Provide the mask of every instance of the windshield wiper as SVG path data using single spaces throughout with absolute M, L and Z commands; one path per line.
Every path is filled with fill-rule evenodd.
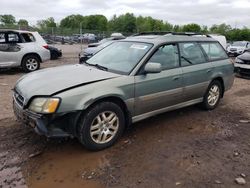
M 96 67 L 101 70 L 108 71 L 108 68 L 104 66 L 97 64 L 91 64 L 85 61 L 84 63 L 88 65 L 88 66 L 92 66 Z

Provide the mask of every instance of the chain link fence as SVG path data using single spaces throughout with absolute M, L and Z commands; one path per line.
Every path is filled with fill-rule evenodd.
M 0 25 L 0 29 L 11 29 L 20 30 L 37 31 L 41 34 L 48 44 L 57 44 L 55 43 L 68 44 L 83 43 L 85 44 L 97 42 L 103 39 L 103 38 L 107 38 L 111 36 L 113 32 L 114 33 L 118 33 L 119 32 L 111 31 L 107 31 L 91 30 L 80 28 L 69 28 L 55 27 L 39 28 L 27 26 L 17 25 Z M 130 36 L 134 33 L 122 33 L 122 35 L 126 36 Z

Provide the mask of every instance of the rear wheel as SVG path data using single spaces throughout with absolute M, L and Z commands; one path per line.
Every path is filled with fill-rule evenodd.
M 40 62 L 39 58 L 35 55 L 27 55 L 27 56 L 23 58 L 22 63 L 21 65 L 23 70 L 26 72 L 30 72 L 38 70 L 40 67 Z
M 125 124 L 125 119 L 124 114 L 121 108 L 117 104 L 110 102 L 101 102 L 88 110 L 83 116 L 80 121 L 79 126 L 79 140 L 87 149 L 94 150 L 100 150 L 104 149 L 113 145 L 122 134 L 124 130 Z
M 220 99 L 222 95 L 222 86 L 220 81 L 216 80 L 214 81 L 210 84 L 206 93 L 203 100 L 203 107 L 207 110 L 212 110 L 216 108 L 216 107 L 219 103 Z

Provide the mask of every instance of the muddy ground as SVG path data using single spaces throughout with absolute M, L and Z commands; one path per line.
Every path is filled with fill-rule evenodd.
M 175 187 L 192 188 L 221 188 L 242 187 L 235 182 L 235 178 L 243 176 L 246 182 L 245 187 L 250 187 L 250 80 L 240 78 L 236 78 L 233 88 L 225 95 L 217 109 L 208 112 L 201 110 L 198 106 L 194 106 L 159 115 L 135 124 L 129 129 L 115 146 L 100 152 L 92 152 L 88 151 L 78 143 L 76 139 L 49 139 L 36 135 L 33 131 L 17 122 L 13 115 L 11 104 L 11 89 L 18 78 L 24 74 L 18 69 L 13 70 L 5 70 L 0 72 L 0 106 L 1 110 L 0 117 L 0 187 L 30 187 L 34 188 L 51 187 L 70 187 L 74 188 L 83 187 L 101 188 L 106 187 L 137 187 L 146 188 L 157 187 L 171 188 Z M 61 47 L 65 53 L 63 58 L 43 64 L 42 68 L 78 62 L 77 55 L 80 46 L 65 46 Z

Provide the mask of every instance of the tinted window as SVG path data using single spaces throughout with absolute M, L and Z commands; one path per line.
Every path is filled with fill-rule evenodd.
M 190 42 L 186 43 L 180 43 L 179 45 L 180 49 L 180 53 L 181 61 L 182 66 L 186 66 L 194 64 L 198 64 L 205 63 L 206 61 L 206 60 L 199 45 L 197 43 L 193 43 Z
M 220 44 L 216 42 L 217 43 L 201 43 L 201 45 L 207 55 L 209 59 L 209 60 L 224 59 L 228 57 L 226 53 Z
M 162 69 L 170 69 L 174 68 L 179 67 L 179 60 L 178 53 L 178 49 L 176 44 L 170 44 L 162 46 L 161 47 L 157 49 L 157 50 L 150 59 L 149 62 L 161 63 L 160 64 L 162 65 Z
M 30 33 L 22 33 L 21 35 L 24 41 L 27 42 L 34 42 L 35 40 L 34 36 Z
M 5 36 L 5 34 L 4 33 L 0 33 L 0 43 L 6 43 Z

